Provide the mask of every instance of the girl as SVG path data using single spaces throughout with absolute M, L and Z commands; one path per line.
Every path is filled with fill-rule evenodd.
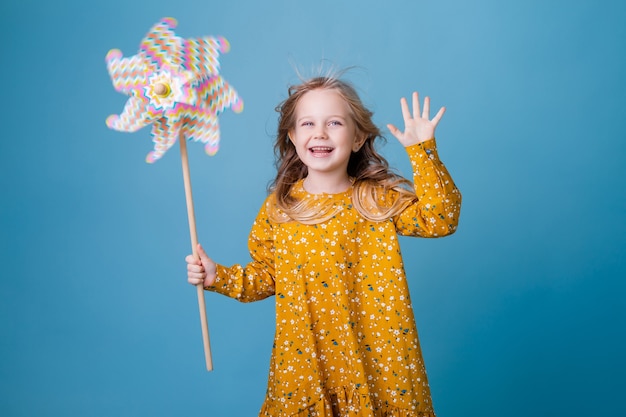
M 275 147 L 278 171 L 269 195 L 255 220 L 249 237 L 250 263 L 228 267 L 217 264 L 198 245 L 199 261 L 190 254 L 187 258 L 188 282 L 247 303 L 276 295 L 276 331 L 272 353 L 266 397 L 259 416 L 368 416 L 434 416 L 429 389 L 397 235 L 439 237 L 454 233 L 459 219 L 461 195 L 436 152 L 434 131 L 445 111 L 442 107 L 433 119 L 429 120 L 429 97 L 425 98 L 422 113 L 417 92 L 412 94 L 412 114 L 405 98 L 401 100 L 405 130 L 388 125 L 391 132 L 405 147 L 413 167 L 414 183 L 390 172 L 387 162 L 374 148 L 375 141 L 381 134 L 353 87 L 335 77 L 317 77 L 289 89 L 289 96 L 277 109 L 280 115 Z

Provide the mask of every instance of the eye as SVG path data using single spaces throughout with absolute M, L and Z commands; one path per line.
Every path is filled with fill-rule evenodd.
M 342 125 L 341 121 L 337 120 L 332 120 L 334 121 L 330 121 L 329 124 L 331 126 L 340 126 Z
M 313 123 L 309 121 L 304 121 L 306 122 L 302 122 L 301 126 L 312 126 L 313 124 Z

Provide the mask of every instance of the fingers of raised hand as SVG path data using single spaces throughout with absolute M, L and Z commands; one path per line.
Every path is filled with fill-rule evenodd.
M 413 92 L 412 96 L 413 114 L 413 118 L 415 119 L 419 119 L 420 117 L 420 109 L 419 96 L 417 92 Z
M 432 123 L 436 126 L 439 122 L 445 112 L 446 108 L 445 107 L 441 107 L 437 114 L 435 116 L 432 120 Z
M 395 125 L 391 124 L 387 124 L 387 127 L 392 134 L 393 135 L 397 138 L 399 139 L 402 137 L 402 133 Z
M 412 97 L 412 103 L 413 111 L 411 112 L 409 108 L 407 100 L 404 98 L 401 99 L 401 104 L 403 116 L 406 123 L 412 120 L 417 120 L 422 119 L 429 120 L 430 108 L 430 99 L 428 96 L 424 98 L 423 108 L 420 104 L 420 101 L 418 92 L 413 92 Z
M 429 120 L 430 108 L 430 99 L 427 95 L 424 99 L 423 108 L 420 104 L 419 96 L 418 92 L 413 92 L 412 96 L 413 114 L 413 119 L 422 119 Z
M 402 97 L 401 100 L 401 105 L 402 113 L 405 124 L 407 123 L 412 119 L 408 104 L 406 98 Z
M 421 117 L 426 120 L 429 120 L 430 108 L 430 99 L 428 96 L 424 98 L 424 103 L 423 108 L 422 115 Z
M 445 112 L 445 107 L 441 107 L 435 116 L 430 120 L 430 97 L 426 96 L 423 102 L 423 106 L 420 115 L 420 104 L 418 92 L 414 92 L 412 97 L 413 99 L 413 117 L 415 120 L 422 119 L 425 121 L 429 121 L 435 126 L 437 125 Z

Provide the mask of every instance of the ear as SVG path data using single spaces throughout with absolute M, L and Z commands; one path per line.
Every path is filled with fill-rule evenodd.
M 358 152 L 365 142 L 367 138 L 368 137 L 364 134 L 360 134 L 355 140 L 352 147 L 352 151 L 356 153 L 357 152 Z
M 294 132 L 293 130 L 289 130 L 287 136 L 288 134 L 288 137 L 291 142 L 295 147 L 295 143 L 293 137 L 294 136 Z

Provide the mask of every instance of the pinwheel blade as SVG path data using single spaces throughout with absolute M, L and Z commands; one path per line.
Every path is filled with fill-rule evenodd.
M 153 123 L 152 132 L 154 146 L 153 150 L 146 157 L 146 162 L 153 163 L 160 159 L 176 142 L 181 132 L 182 124 L 182 120 L 179 116 L 167 118 L 163 117 L 157 120 Z
M 207 109 L 197 107 L 185 106 L 181 111 L 181 117 L 183 124 L 183 136 L 190 141 L 200 142 L 205 144 L 205 152 L 209 155 L 213 155 L 219 150 L 219 139 L 220 139 L 218 118 L 216 114 Z
M 220 76 L 218 75 L 204 80 L 198 85 L 198 92 L 200 100 L 203 106 L 208 107 L 209 110 L 217 115 L 227 108 L 232 108 L 236 113 L 243 111 L 243 102 L 235 90 Z
M 126 58 L 122 57 L 122 52 L 116 48 L 107 53 L 105 59 L 108 71 L 112 80 L 114 88 L 119 92 L 130 95 L 133 91 L 142 88 L 147 82 L 148 74 L 155 69 L 146 61 L 138 55 Z
M 109 128 L 120 131 L 130 132 L 134 132 L 153 122 L 158 116 L 148 110 L 148 102 L 140 97 L 130 97 L 125 104 L 123 111 L 120 115 L 111 115 L 106 119 L 106 123 Z
M 229 52 L 230 46 L 227 40 L 222 37 L 204 37 L 195 39 L 186 39 L 183 43 L 184 52 L 182 65 L 186 69 L 194 74 L 194 80 L 199 80 L 218 75 L 220 66 L 218 60 L 219 54 Z
M 149 32 L 140 44 L 139 54 L 159 68 L 167 67 L 176 68 L 180 67 L 183 61 L 183 39 L 177 36 L 172 30 L 177 26 L 177 21 L 172 18 L 163 18 L 160 22 L 153 26 Z

